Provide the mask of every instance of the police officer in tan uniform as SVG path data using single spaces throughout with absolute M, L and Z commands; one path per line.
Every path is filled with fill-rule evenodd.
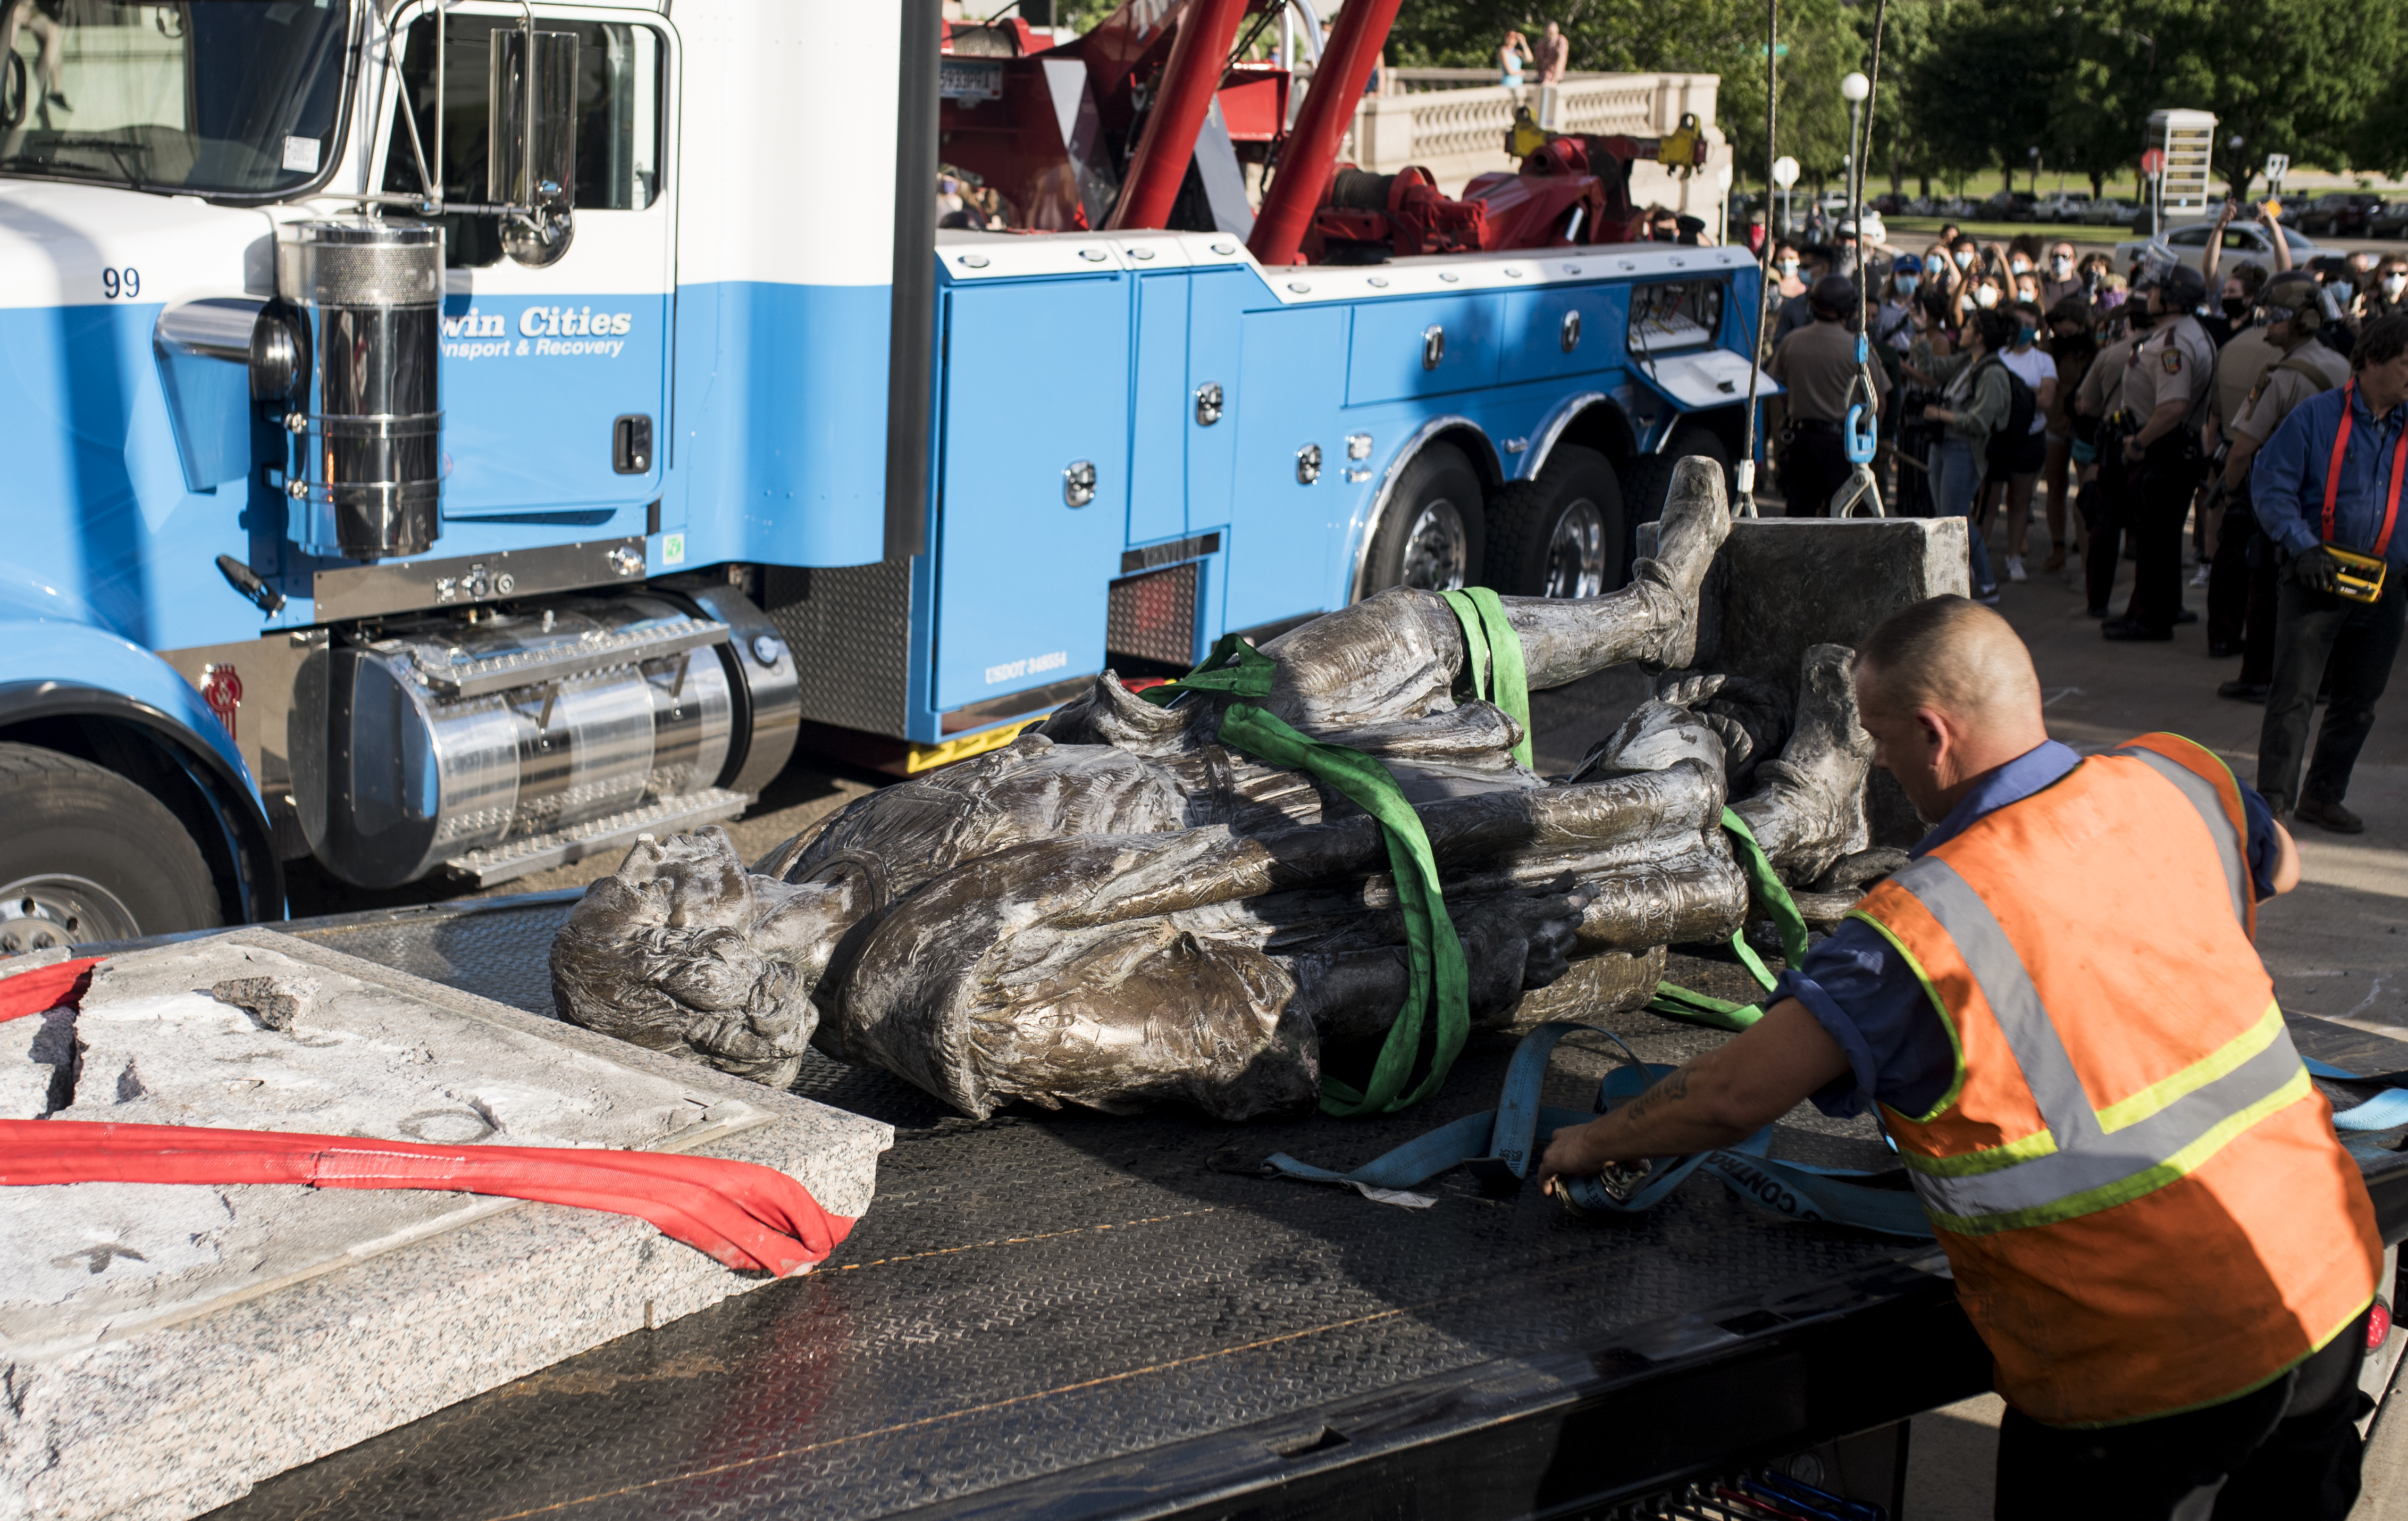
M 2283 275 L 2269 282 L 2260 294 L 2261 329 L 2276 349 L 2276 359 L 2262 369 L 2229 425 L 2230 441 L 2223 473 L 2226 505 L 2225 525 L 2213 569 L 2211 605 L 2229 597 L 2241 601 L 2241 675 L 2219 685 L 2218 696 L 2243 701 L 2264 702 L 2272 681 L 2278 567 L 2274 546 L 2258 524 L 2248 495 L 2249 468 L 2258 450 L 2299 404 L 2349 380 L 2349 362 L 2318 338 L 2324 318 L 2315 277 L 2302 272 Z
M 2191 499 L 2207 470 L 2200 432 L 2212 393 L 2215 348 L 2193 314 L 2207 294 L 2200 272 L 2177 264 L 2148 289 L 2148 309 L 2157 317 L 2147 338 L 2134 349 L 2126 372 L 2122 411 L 2130 428 L 2120 446 L 2127 471 L 2125 509 L 2135 538 L 2137 562 L 2133 597 L 2126 617 L 2101 625 L 2104 637 L 2116 640 L 2167 640 L 2183 616 L 2181 563 L 2182 531 Z

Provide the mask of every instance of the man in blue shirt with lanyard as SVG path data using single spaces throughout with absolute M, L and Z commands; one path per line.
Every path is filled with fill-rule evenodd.
M 2258 523 L 2286 558 L 2278 603 L 2272 680 L 2261 732 L 2257 784 L 2273 810 L 2346 835 L 2363 832 L 2363 820 L 2341 805 L 2408 623 L 2408 592 L 2400 583 L 2408 554 L 2408 534 L 2397 533 L 2408 449 L 2408 316 L 2391 316 L 2368 324 L 2353 350 L 2351 383 L 2300 404 L 2258 452 L 2249 481 Z M 2327 550 L 2328 544 L 2372 554 L 2386 564 L 2380 595 L 2370 603 L 2338 595 L 2340 564 Z M 2331 699 L 2303 785 L 2300 768 L 2319 682 L 2329 674 Z

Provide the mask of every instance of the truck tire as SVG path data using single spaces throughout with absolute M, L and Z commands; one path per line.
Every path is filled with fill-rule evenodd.
M 1417 454 L 1399 478 L 1373 537 L 1366 559 L 1362 595 L 1368 596 L 1400 584 L 1435 592 L 1480 584 L 1484 569 L 1484 521 L 1482 481 L 1460 451 L 1448 444 L 1433 444 Z
M 1640 456 L 1627 464 L 1620 478 L 1627 531 L 1634 547 L 1637 525 L 1660 519 L 1678 460 L 1690 455 L 1700 455 L 1713 460 L 1724 473 L 1727 493 L 1732 486 L 1731 454 L 1720 437 L 1708 427 L 1696 422 L 1678 424 L 1666 447 L 1657 453 Z M 1633 552 L 1626 550 L 1626 564 Z
M 1537 479 L 1509 485 L 1490 503 L 1488 565 L 1490 584 L 1506 595 L 1555 597 L 1594 596 L 1619 588 L 1627 579 L 1627 541 L 1620 486 L 1606 456 L 1589 448 L 1567 444 L 1555 449 Z
M 223 921 L 210 869 L 200 850 L 170 810 L 122 776 L 87 761 L 39 747 L 0 741 L 0 818 L 9 822 L 0 833 L 0 957 L 40 949 L 218 926 Z

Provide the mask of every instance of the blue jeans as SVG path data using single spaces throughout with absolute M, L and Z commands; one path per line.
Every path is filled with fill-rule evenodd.
M 1984 468 L 1968 442 L 1955 438 L 1944 438 L 1936 451 L 1932 471 L 1936 514 L 1968 519 L 1972 591 L 1977 597 L 1991 595 L 1997 588 L 1982 532 L 1970 521 Z

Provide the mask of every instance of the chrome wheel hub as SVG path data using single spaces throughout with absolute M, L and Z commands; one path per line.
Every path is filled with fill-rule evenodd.
M 1411 527 L 1404 550 L 1401 581 L 1404 586 L 1431 591 L 1461 590 L 1467 579 L 1469 539 L 1461 514 L 1452 503 L 1440 498 L 1423 507 Z
M 107 889 L 89 880 L 68 875 L 45 875 L 21 879 L 0 888 L 0 958 L 44 949 L 136 938 L 141 932 L 130 911 Z
M 1605 525 L 1602 512 L 1594 501 L 1581 497 L 1567 508 L 1555 527 L 1548 546 L 1544 595 L 1560 598 L 1593 597 L 1603 594 L 1606 560 Z

